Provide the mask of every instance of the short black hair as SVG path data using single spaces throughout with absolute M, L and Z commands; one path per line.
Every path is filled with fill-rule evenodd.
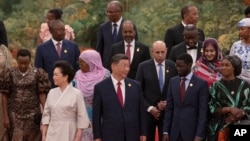
M 28 56 L 31 60 L 31 52 L 27 49 L 19 49 L 17 53 L 16 59 L 18 59 L 19 56 L 25 57 Z
M 63 11 L 61 9 L 57 8 L 53 9 L 52 9 L 48 11 L 48 13 L 52 13 L 55 17 L 55 19 L 61 19 L 63 14 Z
M 250 6 L 248 6 L 245 10 L 246 11 L 244 11 L 246 18 L 249 13 L 250 15 Z
M 120 60 L 128 60 L 129 58 L 124 54 L 115 54 L 112 58 L 111 60 L 111 64 L 118 64 Z
M 183 60 L 185 64 L 192 64 L 193 62 L 193 60 L 190 54 L 185 53 L 180 55 L 177 57 L 177 60 Z
M 69 83 L 73 80 L 75 73 L 73 69 L 73 68 L 69 62 L 62 60 L 58 60 L 60 61 L 56 61 L 54 65 L 54 69 L 57 68 L 58 68 L 62 71 L 61 72 L 63 75 L 64 76 L 68 75 L 68 83 Z
M 57 26 L 59 24 L 65 24 L 60 20 L 54 20 L 50 21 L 48 25 L 50 33 L 51 32 L 54 30 L 55 26 Z
M 190 32 L 194 32 L 198 34 L 199 32 L 198 33 L 198 28 L 193 24 L 187 24 L 184 28 L 183 34 L 185 35 L 186 33 Z

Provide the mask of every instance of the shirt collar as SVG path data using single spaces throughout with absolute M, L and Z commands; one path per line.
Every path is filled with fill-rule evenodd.
M 114 78 L 112 74 L 111 73 L 111 78 L 114 85 L 115 87 L 117 85 L 118 81 Z M 125 83 L 124 79 L 123 79 L 119 82 L 123 85 L 125 84 Z
M 118 27 L 120 27 L 122 21 L 122 17 L 116 22 L 117 26 Z M 112 22 L 112 26 L 113 25 L 115 22 Z
M 182 20 L 182 24 L 185 28 L 186 25 Z
M 133 39 L 130 44 L 132 48 L 134 46 L 135 42 L 135 40 Z M 128 43 L 124 40 L 124 44 L 126 48 L 128 44 Z
M 58 42 L 62 43 L 60 44 L 62 45 L 63 40 L 59 41 L 53 40 L 55 39 L 51 38 L 52 41 L 55 46 Z
M 157 66 L 158 66 L 159 63 L 155 61 L 157 60 L 153 59 L 156 67 Z M 165 67 L 165 60 L 161 63 L 163 67 L 164 65 Z
M 193 74 L 192 70 L 188 75 L 185 76 L 186 79 L 190 81 L 193 75 Z M 182 76 L 181 78 L 183 78 Z

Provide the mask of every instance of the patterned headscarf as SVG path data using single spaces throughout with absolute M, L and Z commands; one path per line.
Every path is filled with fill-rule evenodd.
M 217 68 L 219 67 L 221 59 L 222 59 L 222 53 L 219 47 L 217 40 L 213 38 L 206 38 L 204 42 L 203 43 L 203 49 L 202 47 L 203 52 L 202 56 L 199 58 L 199 62 L 203 63 L 204 64 L 210 68 L 216 71 L 218 71 Z M 212 45 L 214 48 L 216 52 L 216 54 L 213 60 L 212 61 L 208 61 L 206 57 L 205 56 L 205 49 L 210 45 Z
M 226 59 L 231 62 L 232 65 L 234 69 L 234 75 L 237 76 L 241 74 L 242 66 L 242 62 L 240 58 L 238 56 L 234 55 L 229 55 L 231 56 L 228 55 L 224 57 L 223 60 Z
M 95 85 L 103 79 L 105 75 L 107 70 L 103 67 L 100 55 L 97 51 L 93 50 L 86 50 L 81 53 L 79 58 L 80 58 L 86 62 L 89 66 L 89 72 L 83 72 L 80 70 L 77 71 L 76 76 L 77 88 L 81 90 L 85 98 L 93 95 L 93 90 Z

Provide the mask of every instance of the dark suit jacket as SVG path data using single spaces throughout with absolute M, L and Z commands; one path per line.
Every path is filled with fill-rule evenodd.
M 177 61 L 175 60 L 179 57 L 178 56 L 184 53 L 187 53 L 187 49 L 186 44 L 187 43 L 183 42 L 179 44 L 174 46 L 171 51 L 169 57 L 169 59 L 175 62 Z M 195 62 L 201 57 L 202 53 L 202 46 L 203 42 L 199 41 L 198 44 L 197 51 L 197 55 L 196 60 L 193 60 L 193 62 Z
M 78 64 L 77 64 L 80 53 L 80 51 L 76 43 L 73 42 L 68 40 L 63 40 L 62 45 L 61 53 L 61 57 L 59 58 L 55 47 L 51 39 L 47 41 L 38 46 L 36 51 L 35 60 L 35 66 L 38 68 L 42 68 L 48 73 L 50 81 L 51 81 L 52 85 L 53 88 L 54 86 L 53 79 L 54 63 L 59 60 L 63 60 L 67 61 L 71 64 L 74 69 L 74 71 L 77 71 L 79 68 Z
M 0 45 L 3 44 L 7 47 L 8 47 L 8 43 L 6 29 L 3 22 L 1 20 L 0 23 Z
M 119 42 L 123 40 L 122 31 L 122 25 L 124 21 L 124 19 L 123 19 L 119 28 L 118 34 L 117 35 L 116 42 L 113 41 L 112 32 L 112 22 L 108 21 L 100 25 L 98 35 L 96 49 L 100 54 L 102 59 L 103 66 L 106 68 L 108 68 L 109 62 L 109 57 L 111 49 L 111 46 L 115 43 Z M 137 33 L 136 35 L 136 39 L 138 39 Z
M 136 75 L 137 69 L 140 63 L 151 58 L 149 51 L 149 47 L 139 42 L 135 41 L 134 55 L 132 61 L 130 65 L 130 70 L 128 74 L 128 77 L 134 80 Z M 109 56 L 111 61 L 112 56 L 116 54 L 121 53 L 125 54 L 125 49 L 124 40 L 113 45 L 112 44 L 111 53 Z M 109 69 L 110 67 L 110 62 L 109 64 Z
M 146 109 L 150 107 L 148 106 L 157 106 L 157 103 L 161 100 L 166 100 L 167 93 L 170 79 L 175 76 L 177 75 L 177 71 L 175 67 L 175 63 L 173 61 L 165 59 L 165 81 L 163 89 L 163 91 L 161 92 L 158 78 L 157 71 L 154 60 L 152 59 L 151 59 L 141 63 L 138 68 L 138 70 L 136 76 L 136 80 L 140 82 L 143 91 L 143 95 L 145 100 L 146 105 Z
M 184 27 L 182 23 L 181 23 L 177 25 L 168 29 L 167 30 L 165 36 L 164 41 L 168 49 L 167 56 L 168 59 L 169 57 L 169 55 L 172 49 L 172 47 L 184 41 L 184 37 L 183 33 L 184 31 Z M 200 41 L 204 41 L 205 40 L 205 36 L 203 31 L 202 30 L 198 28 L 199 35 L 199 39 Z
M 205 138 L 208 107 L 208 99 L 209 95 L 207 82 L 198 77 L 193 75 L 186 91 L 183 102 L 181 102 L 180 97 L 180 83 L 181 79 L 179 75 L 171 79 L 169 83 L 169 87 L 167 97 L 167 105 L 165 113 L 164 127 L 163 131 L 169 133 L 170 141 L 176 141 L 180 133 L 184 141 L 193 141 L 195 136 Z
M 112 81 L 111 77 L 106 79 L 95 85 L 94 89 L 93 110 L 93 127 L 94 139 L 100 138 L 104 141 L 124 141 L 125 137 L 127 141 L 139 141 L 139 136 L 143 135 L 146 136 L 146 118 L 145 120 L 146 111 L 143 106 L 144 104 L 141 88 L 139 83 L 131 79 L 127 78 L 125 80 L 125 102 L 124 107 L 121 107 Z

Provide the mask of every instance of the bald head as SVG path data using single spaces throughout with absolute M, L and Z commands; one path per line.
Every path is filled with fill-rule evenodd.
M 166 56 L 167 50 L 165 43 L 163 41 L 157 40 L 159 41 L 155 41 L 152 46 L 152 55 L 155 60 L 157 63 L 161 63 L 165 60 Z

